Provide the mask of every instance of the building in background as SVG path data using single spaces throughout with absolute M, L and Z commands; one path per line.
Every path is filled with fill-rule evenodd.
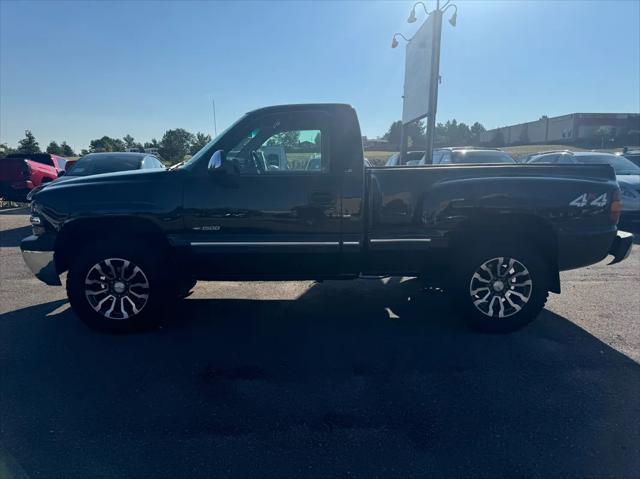
M 480 135 L 480 141 L 483 145 L 499 147 L 503 146 L 537 144 L 561 144 L 591 147 L 615 147 L 640 143 L 640 114 L 634 113 L 575 113 L 556 117 L 543 116 L 539 120 L 488 130 Z

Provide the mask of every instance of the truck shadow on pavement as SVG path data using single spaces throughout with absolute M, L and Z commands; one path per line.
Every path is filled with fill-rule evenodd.
M 8 230 L 0 231 L 0 247 L 18 247 L 22 239 L 30 235 L 31 235 L 31 226 L 25 226 Z
M 0 315 L 3 336 L 2 443 L 27 473 L 37 471 L 44 477 L 88 477 L 92 476 L 143 477 L 345 477 L 449 477 L 453 476 L 630 477 L 640 471 L 639 426 L 640 366 L 560 315 L 545 310 L 534 324 L 519 332 L 504 336 L 481 335 L 467 330 L 461 320 L 453 316 L 445 296 L 438 291 L 424 292 L 415 282 L 394 280 L 385 285 L 381 281 L 331 282 L 315 285 L 295 300 L 185 299 L 159 330 L 147 334 L 112 336 L 92 332 L 78 321 L 62 300 Z

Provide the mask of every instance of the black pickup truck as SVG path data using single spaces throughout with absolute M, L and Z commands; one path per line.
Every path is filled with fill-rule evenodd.
M 620 209 L 620 194 L 613 169 L 607 165 L 454 165 L 405 168 L 364 168 L 361 132 L 354 108 L 339 104 L 312 104 L 269 107 L 249 112 L 189 160 L 168 170 L 124 172 L 80 178 L 47 187 L 31 196 L 33 235 L 23 239 L 21 246 L 26 263 L 39 279 L 50 285 L 61 285 L 59 275 L 67 270 L 67 291 L 71 305 L 82 321 L 101 329 L 125 331 L 151 326 L 168 300 L 186 295 L 196 280 L 251 280 L 352 279 L 364 275 L 414 275 L 439 284 L 452 293 L 462 314 L 481 330 L 501 332 L 512 331 L 530 322 L 543 308 L 549 291 L 560 293 L 559 271 L 593 264 L 612 254 L 614 263 L 623 260 L 631 250 L 632 235 L 616 230 Z M 287 160 L 270 161 L 264 153 L 278 149 Z

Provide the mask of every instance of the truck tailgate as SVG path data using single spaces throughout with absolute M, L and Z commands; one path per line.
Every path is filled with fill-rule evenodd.
M 0 182 L 6 183 L 10 183 L 18 181 L 23 181 L 29 178 L 29 167 L 24 159 L 16 158 L 4 158 L 0 160 Z

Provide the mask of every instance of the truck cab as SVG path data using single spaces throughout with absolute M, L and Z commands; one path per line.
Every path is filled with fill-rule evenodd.
M 213 278 L 228 275 L 231 269 L 234 276 L 265 278 L 337 277 L 358 272 L 346 270 L 340 259 L 344 245 L 359 245 L 362 228 L 363 171 L 364 163 L 361 148 L 354 148 L 351 138 L 359 138 L 359 127 L 353 109 L 343 105 L 293 105 L 285 107 L 268 108 L 249 114 L 234 126 L 205 156 L 220 152 L 223 167 L 214 169 L 197 155 L 184 167 L 195 173 L 185 179 L 184 209 L 198 213 L 184 216 L 186 236 L 182 240 L 189 245 L 199 276 Z M 276 168 L 266 167 L 259 152 L 276 155 L 282 163 Z M 309 160 L 317 164 L 315 168 L 308 169 Z M 345 192 L 349 190 L 350 200 L 345 202 Z

